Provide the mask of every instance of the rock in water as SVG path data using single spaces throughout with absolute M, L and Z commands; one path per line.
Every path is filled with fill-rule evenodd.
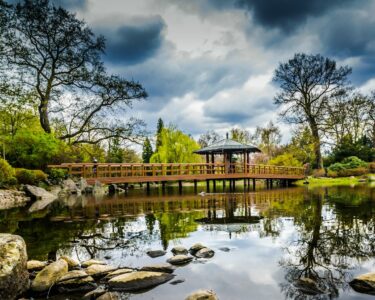
M 28 198 L 24 192 L 11 190 L 0 190 L 0 210 L 10 209 L 12 208 L 25 206 L 31 199 L 29 197 Z
M 208 290 L 199 290 L 195 292 L 194 292 L 188 296 L 185 300 L 218 300 L 218 298 L 215 293 L 215 292 Z
M 81 266 L 85 268 L 91 266 L 89 265 L 98 264 L 106 265 L 107 263 L 103 261 L 99 260 L 91 259 L 89 260 L 88 260 L 82 263 Z
M 72 179 L 69 178 L 63 181 L 63 190 L 66 191 L 71 194 L 80 194 L 81 192 L 79 188 L 78 188 L 76 184 Z
M 57 200 L 58 198 L 57 196 L 49 192 L 42 188 L 30 185 L 25 185 L 24 189 L 25 189 L 26 194 L 30 196 L 32 199 L 36 200 L 31 206 L 29 209 L 30 213 L 44 209 L 53 202 Z
M 27 269 L 29 272 L 36 271 L 43 269 L 44 267 L 48 265 L 48 263 L 43 261 L 33 260 L 29 260 L 31 261 L 27 261 Z
M 371 295 L 375 295 L 375 272 L 371 273 L 367 273 L 356 277 L 349 283 L 352 288 L 356 291 L 362 293 L 370 294 Z
M 58 280 L 56 284 L 59 292 L 62 293 L 66 293 L 79 292 L 90 291 L 96 289 L 97 287 L 94 281 L 94 279 L 85 272 L 81 270 L 75 270 L 69 272 L 64 275 Z
M 79 266 L 79 263 L 73 259 L 67 256 L 62 256 L 59 258 L 65 260 L 68 264 L 68 266 L 69 270 L 70 270 Z
M 97 300 L 116 300 L 120 299 L 120 296 L 116 293 L 110 292 L 106 292 L 96 299 Z
M 294 283 L 295 287 L 296 287 L 301 291 L 306 294 L 311 295 L 316 295 L 324 293 L 324 291 L 318 286 L 317 282 L 309 278 L 302 277 Z
M 146 252 L 148 256 L 149 256 L 153 258 L 165 255 L 166 253 L 166 251 L 162 250 L 151 250 Z
M 127 268 L 121 268 L 123 269 L 119 269 L 109 273 L 105 276 L 104 280 L 108 280 L 119 275 L 120 275 L 133 272 L 135 270 Z
M 208 248 L 207 247 L 200 243 L 198 243 L 194 244 L 194 245 L 190 247 L 189 252 L 193 255 L 195 255 L 195 253 L 204 248 Z
M 183 265 L 188 263 L 192 261 L 193 257 L 185 255 L 177 255 L 168 259 L 167 262 L 173 265 Z
M 48 291 L 49 288 L 64 275 L 68 272 L 68 265 L 66 261 L 62 259 L 60 259 L 57 261 L 52 263 L 41 270 L 36 276 L 31 286 L 32 291 L 37 292 L 43 292 Z
M 98 287 L 98 288 L 94 290 L 89 292 L 83 296 L 83 299 L 86 300 L 96 299 L 107 292 L 106 291 L 103 287 Z
M 27 270 L 27 255 L 25 242 L 20 236 L 8 234 L 0 234 L 0 299 L 15 299 L 17 296 L 26 291 L 29 285 L 29 274 Z
M 177 247 L 172 248 L 171 252 L 175 255 L 184 254 L 184 255 L 188 254 L 188 250 L 184 247 L 180 246 L 175 246 Z
M 113 278 L 108 281 L 109 287 L 111 290 L 132 291 L 136 291 L 151 288 L 166 282 L 174 278 L 173 274 L 157 272 L 138 271 L 140 272 L 136 272 L 120 275 Z
M 95 278 L 99 278 L 104 276 L 108 274 L 108 273 L 116 270 L 116 268 L 112 266 L 106 265 L 96 264 L 92 264 L 94 265 L 90 265 L 86 270 L 87 273 Z
M 203 248 L 201 249 L 197 252 L 195 254 L 196 257 L 201 258 L 211 258 L 213 257 L 215 253 L 212 249 L 207 248 Z
M 168 263 L 159 263 L 161 264 L 156 264 L 145 266 L 141 268 L 141 271 L 161 272 L 166 273 L 173 273 L 175 270 L 177 268 Z

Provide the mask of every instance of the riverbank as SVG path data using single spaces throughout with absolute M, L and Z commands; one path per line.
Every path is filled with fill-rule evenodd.
M 306 180 L 299 180 L 294 183 L 297 186 L 305 186 L 307 181 L 310 188 L 312 186 L 315 187 L 323 186 L 321 187 L 338 186 L 349 186 L 357 184 L 361 184 L 371 182 L 375 182 L 375 174 L 366 174 L 368 175 L 357 177 L 342 177 L 338 178 L 324 177 L 315 178 L 311 177 Z

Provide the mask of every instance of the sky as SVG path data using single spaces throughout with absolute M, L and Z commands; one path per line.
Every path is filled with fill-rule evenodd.
M 297 53 L 320 54 L 335 59 L 339 65 L 348 65 L 354 69 L 350 79 L 355 87 L 368 94 L 375 86 L 375 1 L 367 0 L 222 0 L 53 0 L 58 4 L 77 13 L 78 18 L 84 19 L 96 34 L 103 34 L 107 43 L 106 54 L 103 58 L 109 71 L 140 82 L 146 89 L 149 95 L 147 100 L 135 105 L 131 115 L 144 119 L 150 132 L 155 130 L 157 120 L 160 116 L 167 124 L 171 122 L 187 133 L 196 137 L 208 130 L 215 130 L 224 136 L 231 127 L 241 127 L 252 131 L 258 126 L 264 126 L 271 120 L 281 126 L 284 142 L 290 138 L 291 128 L 279 119 L 277 107 L 272 102 L 278 88 L 272 81 L 273 73 L 280 62 L 285 62 Z

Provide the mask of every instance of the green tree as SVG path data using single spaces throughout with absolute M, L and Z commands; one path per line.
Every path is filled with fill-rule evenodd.
M 257 127 L 256 130 L 255 134 L 255 138 L 258 142 L 259 147 L 271 157 L 275 155 L 276 151 L 277 148 L 281 140 L 281 136 L 280 129 L 271 121 L 265 126 L 267 127 Z
M 120 139 L 117 137 L 116 137 L 108 140 L 108 145 L 107 162 L 114 163 L 121 163 L 123 162 L 123 158 L 124 152 L 122 147 L 121 146 Z
M 277 156 L 272 159 L 267 163 L 271 165 L 284 166 L 302 167 L 302 162 L 297 159 L 290 153 L 284 153 L 282 154 Z
M 157 152 L 159 148 L 162 144 L 162 140 L 161 135 L 164 128 L 164 123 L 162 119 L 160 117 L 157 122 L 156 139 L 155 152 Z
M 231 139 L 240 143 L 246 144 L 250 144 L 252 142 L 253 138 L 249 131 L 245 130 L 247 129 L 236 128 L 232 128 L 230 131 L 230 137 Z
M 75 15 L 60 7 L 56 7 L 47 0 L 26 0 L 9 8 L 10 14 L 2 41 L 5 54 L 0 56 L 1 62 L 7 69 L 1 73 L 7 82 L 15 82 L 27 86 L 37 94 L 37 108 L 41 126 L 46 133 L 52 133 L 51 117 L 57 118 L 65 124 L 65 131 L 59 137 L 72 143 L 97 143 L 108 138 L 117 137 L 127 139 L 139 131 L 142 124 L 140 120 L 131 118 L 127 121 L 115 120 L 108 120 L 104 116 L 115 109 L 129 109 L 134 101 L 144 99 L 147 95 L 140 83 L 126 80 L 118 76 L 107 74 L 102 61 L 105 45 L 103 36 L 96 37 L 84 21 L 78 20 Z
M 151 156 L 153 155 L 153 151 L 152 146 L 149 139 L 150 138 L 146 138 L 143 145 L 142 157 L 143 163 L 149 163 L 150 161 Z
M 307 124 L 310 128 L 314 140 L 315 166 L 318 168 L 323 168 L 323 161 L 321 151 L 322 122 L 326 114 L 330 99 L 336 95 L 342 93 L 347 83 L 347 78 L 352 69 L 347 66 L 337 67 L 335 61 L 320 55 L 295 54 L 295 56 L 286 63 L 280 63 L 274 74 L 273 80 L 280 85 L 281 90 L 275 97 L 275 104 L 284 107 L 281 115 L 288 123 Z
M 299 161 L 304 164 L 308 163 L 310 164 L 314 163 L 315 159 L 314 146 L 314 140 L 311 134 L 311 132 L 308 126 L 303 126 L 293 130 L 293 134 L 290 142 L 284 149 L 285 152 L 290 153 Z
M 149 162 L 156 163 L 194 163 L 201 162 L 201 158 L 199 155 L 192 153 L 196 150 L 200 149 L 199 144 L 190 137 L 174 127 L 175 126 L 169 126 L 168 128 L 164 128 L 161 133 L 161 144 L 157 151 L 152 156 Z

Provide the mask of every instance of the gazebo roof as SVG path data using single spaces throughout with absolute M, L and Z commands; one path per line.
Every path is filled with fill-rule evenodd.
M 243 144 L 233 140 L 227 138 L 225 139 L 221 140 L 201 149 L 196 151 L 194 151 L 194 153 L 199 154 L 209 154 L 232 153 L 241 153 L 245 152 L 249 153 L 254 152 L 261 152 L 261 150 L 255 146 L 253 145 L 249 145 Z

